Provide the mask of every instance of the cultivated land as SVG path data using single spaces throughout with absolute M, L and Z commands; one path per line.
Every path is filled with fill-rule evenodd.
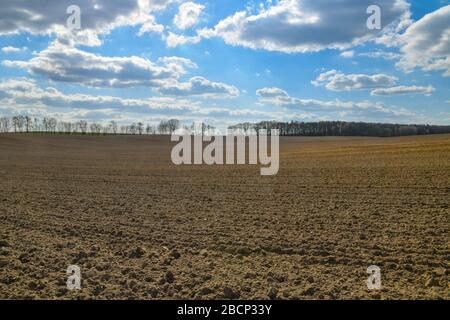
M 173 166 L 170 159 L 171 144 L 168 137 L 109 136 L 9 135 L 0 135 L 0 298 L 71 298 L 152 299 L 198 298 L 205 299 L 232 298 L 334 299 L 349 298 L 450 298 L 449 268 L 450 188 L 450 135 L 391 138 L 281 138 L 280 172 L 275 176 L 260 177 L 259 166 Z M 72 264 L 80 265 L 83 282 L 81 291 L 66 291 L 66 268 Z M 382 291 L 368 292 L 366 268 L 374 263 L 382 269 Z

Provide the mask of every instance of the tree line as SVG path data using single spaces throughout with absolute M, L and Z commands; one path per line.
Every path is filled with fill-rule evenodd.
M 145 124 L 141 122 L 135 122 L 129 125 L 120 125 L 115 121 L 111 121 L 106 124 L 82 120 L 75 122 L 59 121 L 53 117 L 35 118 L 19 115 L 11 117 L 0 117 L 0 133 L 6 133 L 10 132 L 17 133 L 54 133 L 77 134 L 127 134 L 131 135 L 154 134 L 170 134 L 182 127 L 180 121 L 176 119 L 164 120 L 157 125 Z
M 229 127 L 229 129 L 239 129 L 245 131 L 254 130 L 257 132 L 261 129 L 265 129 L 269 131 L 277 128 L 282 136 L 364 136 L 387 137 L 415 135 L 441 134 L 450 133 L 450 126 L 427 125 L 407 124 L 409 125 L 401 124 L 373 123 L 357 122 L 332 121 L 310 122 L 300 122 L 296 121 L 286 122 L 265 121 L 256 123 L 242 123 Z
M 182 125 L 178 119 L 163 120 L 158 124 L 145 124 L 141 122 L 134 122 L 128 125 L 119 125 L 116 121 L 111 121 L 106 124 L 81 120 L 74 122 L 58 120 L 54 117 L 34 118 L 27 116 L 18 115 L 11 117 L 0 117 L 0 133 L 12 132 L 17 133 L 54 133 L 77 134 L 120 134 L 131 135 L 154 134 L 171 134 L 180 128 L 202 133 L 215 128 L 203 123 L 190 126 Z M 253 131 L 278 129 L 281 136 L 370 136 L 385 137 L 450 133 L 450 126 L 403 124 L 370 123 L 360 122 L 329 121 L 313 122 L 301 122 L 295 121 L 287 122 L 263 121 L 256 123 L 246 122 L 227 127 L 230 129 L 237 129 L 246 132 Z

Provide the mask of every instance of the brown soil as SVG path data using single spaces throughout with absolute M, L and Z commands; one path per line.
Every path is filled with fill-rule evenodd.
M 450 298 L 449 266 L 450 190 L 450 135 L 383 139 L 375 138 L 281 138 L 281 167 L 277 176 L 261 177 L 258 166 L 173 166 L 170 160 L 171 145 L 167 137 L 113 137 L 14 135 L 1 135 L 0 143 L 0 298 L 32 298 L 167 299 L 188 298 L 211 299 L 228 298 L 337 299 Z M 66 291 L 66 268 L 74 263 L 82 269 L 82 291 Z M 366 286 L 366 268 L 371 265 L 380 266 L 382 274 L 382 290 L 370 292 Z

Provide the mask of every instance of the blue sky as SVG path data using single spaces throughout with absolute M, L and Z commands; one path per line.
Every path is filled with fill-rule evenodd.
M 237 1 L 220 0 L 210 1 L 142 0 L 111 1 L 97 0 L 50 0 L 40 4 L 31 1 L 6 1 L 0 4 L 0 104 L 0 115 L 27 114 L 37 117 L 54 116 L 68 121 L 87 120 L 106 123 L 112 120 L 122 123 L 137 121 L 156 123 L 163 119 L 178 118 L 184 122 L 203 121 L 219 126 L 245 121 L 276 120 L 297 120 L 304 121 L 335 120 L 413 123 L 450 124 L 450 1 L 362 0 L 344 0 L 339 3 L 323 0 Z M 366 25 L 368 17 L 367 6 L 377 4 L 381 11 L 381 29 L 370 30 Z M 80 29 L 68 29 L 66 8 L 73 3 L 80 8 Z

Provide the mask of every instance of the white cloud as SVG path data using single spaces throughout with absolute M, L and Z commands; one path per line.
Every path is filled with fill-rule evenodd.
M 9 67 L 15 67 L 24 68 L 35 74 L 43 76 L 54 81 L 71 82 L 92 87 L 126 87 L 141 86 L 156 87 L 161 85 L 165 81 L 176 79 L 186 73 L 186 67 L 190 68 L 196 65 L 189 60 L 185 59 L 171 60 L 163 59 L 156 63 L 144 58 L 135 56 L 127 57 L 109 57 L 87 52 L 60 42 L 56 41 L 47 48 L 39 53 L 29 61 L 19 61 L 3 60 L 2 65 Z
M 197 24 L 200 16 L 205 6 L 203 5 L 192 2 L 185 2 L 180 5 L 178 12 L 174 17 L 173 22 L 178 28 L 178 29 L 183 30 L 188 29 Z
M 373 90 L 370 94 L 374 96 L 378 96 L 385 95 L 383 96 L 398 95 L 419 94 L 423 94 L 428 95 L 432 94 L 435 90 L 436 89 L 432 86 L 398 86 L 394 87 L 386 88 L 381 88 Z
M 256 92 L 257 96 L 264 98 L 278 97 L 285 96 L 283 97 L 288 97 L 288 93 L 285 91 L 279 88 L 275 87 L 265 87 L 267 88 L 258 89 Z
M 398 30 L 399 26 L 405 26 L 410 20 L 409 4 L 403 0 L 342 0 L 334 3 L 328 0 L 282 0 L 266 9 L 262 9 L 256 14 L 252 15 L 244 11 L 239 12 L 221 21 L 213 29 L 204 29 L 198 32 L 203 37 L 222 37 L 226 43 L 236 46 L 242 46 L 254 49 L 261 49 L 291 53 L 296 52 L 309 52 L 322 50 L 328 48 L 334 48 L 345 49 L 367 41 L 376 39 L 386 31 Z M 381 6 L 383 30 L 369 30 L 366 25 L 367 18 L 370 16 L 366 14 L 367 7 L 374 4 Z
M 60 119 L 67 121 L 79 119 L 105 121 L 114 119 L 128 123 L 137 119 L 141 120 L 160 119 L 175 117 L 181 120 L 197 120 L 206 119 L 218 121 L 222 119 L 232 119 L 239 121 L 244 119 L 253 120 L 270 119 L 280 114 L 248 109 L 230 108 L 214 106 L 201 106 L 199 102 L 184 98 L 164 97 L 154 97 L 139 99 L 127 99 L 110 96 L 82 94 L 65 94 L 54 88 L 40 88 L 35 81 L 24 79 L 11 79 L 0 83 L 0 110 L 4 115 L 27 114 L 34 116 L 56 115 Z
M 64 94 L 56 89 L 51 87 L 43 89 L 34 81 L 26 79 L 11 79 L 6 81 L 0 82 L 0 98 L 3 105 L 6 98 L 10 104 L 14 105 L 31 104 L 49 107 L 72 108 L 99 109 L 99 108 L 124 109 L 123 111 L 134 109 L 138 109 L 143 112 L 147 109 L 157 110 L 172 107 L 178 110 L 187 105 L 196 105 L 189 100 L 184 100 L 168 98 L 159 98 L 161 97 L 142 99 L 125 99 L 109 96 L 103 96 L 99 95 L 95 96 L 87 94 Z
M 314 99 L 303 99 L 292 97 L 284 90 L 277 88 L 265 88 L 257 90 L 256 94 L 260 97 L 259 103 L 265 105 L 272 105 L 293 110 L 301 110 L 335 112 L 346 112 L 347 116 L 351 114 L 355 116 L 374 118 L 382 116 L 387 118 L 391 117 L 398 117 L 413 116 L 415 114 L 401 107 L 394 108 L 385 106 L 384 104 L 379 102 L 363 101 L 358 102 L 335 100 L 329 101 Z
M 140 31 L 139 29 L 138 35 L 140 36 L 146 33 L 150 33 L 152 32 L 157 33 L 161 33 L 163 32 L 165 28 L 164 25 L 160 24 L 157 23 L 155 17 L 151 15 L 149 15 L 146 20 L 141 26 Z
M 228 98 L 237 97 L 240 92 L 237 88 L 231 85 L 226 84 L 217 82 L 213 82 L 202 77 L 192 77 L 188 82 L 180 83 L 178 82 L 170 84 L 165 85 L 159 89 L 158 87 L 158 92 L 168 95 L 181 96 L 196 96 L 200 95 L 206 97 L 224 97 Z
M 158 59 L 158 62 L 166 65 L 172 69 L 177 71 L 180 75 L 185 73 L 185 68 L 195 69 L 199 66 L 195 63 L 189 59 L 181 57 L 176 56 L 172 56 L 168 57 L 166 55 L 166 57 L 162 57 Z
M 365 101 L 357 102 L 335 100 L 329 101 L 310 99 L 301 99 L 289 96 L 284 90 L 277 88 L 264 88 L 257 91 L 261 104 L 278 106 L 282 109 L 275 111 L 268 111 L 246 108 L 211 106 L 204 106 L 200 102 L 189 99 L 176 97 L 154 97 L 138 99 L 126 99 L 112 96 L 81 94 L 65 94 L 54 88 L 40 88 L 35 81 L 21 78 L 0 82 L 0 111 L 3 115 L 26 114 L 39 117 L 46 116 L 54 116 L 65 121 L 73 121 L 81 119 L 102 122 L 112 120 L 125 123 L 130 123 L 134 121 L 157 121 L 174 117 L 186 122 L 193 121 L 204 121 L 220 125 L 246 121 L 277 120 L 281 121 L 300 120 L 316 121 L 321 120 L 334 120 L 338 119 L 364 121 L 417 121 L 417 115 L 399 107 L 388 107 L 381 103 Z
M 340 54 L 341 57 L 346 58 L 353 58 L 355 54 L 356 53 L 352 50 L 348 50 L 350 51 L 345 51 Z
M 411 72 L 417 67 L 421 68 L 426 71 L 443 71 L 443 76 L 450 77 L 450 5 L 438 9 L 434 12 L 424 16 L 424 17 L 410 26 L 399 38 L 400 45 L 403 56 L 397 65 L 407 72 Z
M 187 82 L 180 82 L 179 78 L 187 73 L 187 69 L 194 69 L 198 66 L 189 59 L 180 57 L 163 57 L 154 62 L 144 58 L 135 56 L 127 57 L 109 57 L 87 52 L 57 41 L 28 61 L 19 61 L 3 60 L 2 65 L 9 67 L 15 67 L 27 69 L 31 73 L 43 76 L 53 81 L 74 83 L 89 87 L 121 88 L 136 87 L 148 87 L 159 93 L 178 96 L 183 96 L 228 97 L 234 97 L 239 95 L 239 90 L 234 86 L 218 82 L 214 82 L 201 77 L 193 77 Z
M 165 8 L 172 0 L 123 0 L 119 1 L 99 0 L 77 0 L 75 4 L 73 0 L 48 0 L 44 1 L 0 1 L 0 35 L 21 33 L 26 32 L 34 35 L 55 34 L 61 37 L 70 38 L 79 43 L 90 45 L 100 45 L 98 35 L 107 33 L 117 27 L 142 25 L 141 34 L 151 30 L 159 32 L 161 27 L 155 23 L 151 13 Z M 81 30 L 73 33 L 66 28 L 66 21 L 69 16 L 66 12 L 67 8 L 74 4 L 78 5 L 81 10 Z
M 192 36 L 178 35 L 170 31 L 166 38 L 166 43 L 169 48 L 173 48 L 178 46 L 180 45 L 189 44 L 193 44 L 197 43 L 201 41 L 201 37 L 197 35 L 198 36 Z
M 0 82 L 0 91 L 4 93 L 7 92 L 30 92 L 37 87 L 35 81 L 23 79 L 10 79 L 5 81 Z
M 364 74 L 345 74 L 336 70 L 332 70 L 321 74 L 313 81 L 311 83 L 316 86 L 323 86 L 327 89 L 333 91 L 346 91 L 366 89 L 377 88 L 390 87 L 396 84 L 397 78 L 383 74 L 368 75 Z
M 24 51 L 28 49 L 26 47 L 16 48 L 18 47 L 6 46 L 8 47 L 4 47 L 0 50 L 4 53 L 19 53 Z
M 357 55 L 372 58 L 379 58 L 387 60 L 396 60 L 400 58 L 402 56 L 399 54 L 394 52 L 390 52 L 381 50 L 377 50 L 370 52 L 366 52 L 360 53 Z

